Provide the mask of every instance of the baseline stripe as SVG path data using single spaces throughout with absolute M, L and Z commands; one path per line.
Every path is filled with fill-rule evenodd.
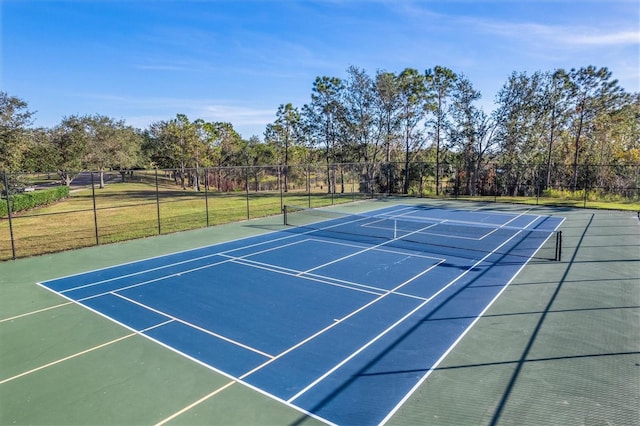
M 0 381 L 0 385 L 4 384 L 19 378 L 27 375 L 44 369 L 58 364 L 78 357 L 96 350 L 118 342 L 137 335 L 137 333 L 132 333 L 99 345 L 77 353 L 60 359 L 43 365 L 11 377 L 5 379 Z
M 66 302 L 61 304 L 45 308 L 30 312 L 25 313 L 11 317 L 0 320 L 0 323 L 17 319 L 43 312 L 72 304 L 74 302 Z
M 221 387 L 208 394 L 196 401 L 176 412 L 170 416 L 158 422 L 155 426 L 161 426 L 165 424 L 191 409 L 192 408 L 198 405 L 219 393 L 225 390 L 237 382 L 233 381 L 227 383 Z

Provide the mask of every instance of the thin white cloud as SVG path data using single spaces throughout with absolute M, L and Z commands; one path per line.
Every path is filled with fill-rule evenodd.
M 429 3 L 419 4 L 412 2 L 398 2 L 397 4 L 389 3 L 389 7 L 419 23 L 427 22 L 432 26 L 436 25 L 440 28 L 463 28 L 470 33 L 498 35 L 507 39 L 531 40 L 565 46 L 615 46 L 636 45 L 640 44 L 640 28 L 637 22 L 630 27 L 630 23 L 618 25 L 614 22 L 606 21 L 599 27 L 566 24 L 552 24 L 526 21 L 518 22 L 467 15 L 459 15 L 445 14 L 434 12 L 428 8 Z
M 550 25 L 535 23 L 518 23 L 472 18 L 466 19 L 480 30 L 484 32 L 500 35 L 506 38 L 533 39 L 539 42 L 545 42 L 557 45 L 590 46 L 608 46 L 640 44 L 640 31 L 636 30 L 607 31 L 590 27 Z
M 580 35 L 567 35 L 566 39 L 568 43 L 582 45 L 606 46 L 621 45 L 636 45 L 640 44 L 640 31 L 622 31 L 618 32 L 598 34 Z

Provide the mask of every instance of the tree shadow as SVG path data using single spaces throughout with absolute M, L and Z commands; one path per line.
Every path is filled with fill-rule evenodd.
M 451 303 L 464 291 L 468 289 L 482 277 L 486 274 L 489 268 L 480 272 L 474 279 L 462 286 L 442 301 L 422 319 L 391 343 L 382 351 L 341 384 L 330 394 L 307 410 L 312 413 L 316 413 L 337 398 L 360 377 L 365 376 L 398 374 L 403 372 L 428 374 L 436 370 L 446 370 L 466 368 L 477 366 L 506 364 L 515 366 L 514 370 L 491 419 L 489 424 L 497 425 L 512 394 L 516 383 L 519 378 L 526 363 L 548 361 L 559 359 L 597 357 L 603 357 L 617 355 L 635 354 L 638 352 L 579 355 L 567 357 L 529 359 L 528 357 L 548 314 L 556 311 L 551 309 L 559 294 L 573 264 L 577 263 L 576 256 L 594 219 L 593 213 L 584 228 L 570 260 L 565 262 L 566 268 L 554 291 L 544 309 L 540 311 L 505 314 L 509 315 L 519 315 L 533 313 L 538 314 L 539 318 L 521 355 L 518 359 L 493 363 L 467 365 L 441 368 L 434 366 L 426 369 L 410 370 L 398 370 L 372 373 L 368 371 L 387 355 L 417 331 L 421 323 L 429 321 L 441 321 L 448 318 L 436 318 L 438 314 Z M 302 416 L 290 425 L 299 425 L 308 420 L 307 416 Z M 463 316 L 459 318 L 471 319 L 476 317 Z M 595 310 L 616 308 L 592 308 Z M 590 309 L 574 309 L 578 311 Z M 505 316 L 504 313 L 496 316 Z

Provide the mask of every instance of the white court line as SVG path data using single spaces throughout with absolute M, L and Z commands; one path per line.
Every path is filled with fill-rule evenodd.
M 299 271 L 296 269 L 286 267 L 262 262 L 247 258 L 251 256 L 245 256 L 237 257 L 229 255 L 222 255 L 230 261 L 232 262 L 244 264 L 246 266 L 258 266 L 263 269 L 268 269 L 278 273 L 291 274 L 297 274 Z
M 388 253 L 403 255 L 408 255 L 412 257 L 428 259 L 440 261 L 444 259 L 440 257 L 431 256 L 409 249 L 402 251 L 401 249 L 381 248 L 377 247 L 374 251 L 378 251 Z M 326 240 L 315 238 L 310 238 L 304 241 L 314 241 L 324 243 L 344 246 L 356 248 L 361 249 L 369 247 L 369 246 L 361 244 L 341 242 L 337 241 L 330 240 Z
M 108 294 L 116 291 L 120 291 L 149 284 L 201 270 L 227 263 L 235 259 L 239 259 L 261 253 L 292 245 L 298 244 L 307 240 L 302 240 L 290 243 L 283 246 L 276 247 L 234 258 L 224 254 L 226 252 L 221 252 L 201 257 L 193 260 L 198 260 L 214 256 L 223 257 L 224 260 L 185 270 L 138 283 L 112 290 L 107 291 L 76 300 L 80 302 Z M 102 284 L 106 282 L 116 281 L 121 278 L 144 274 L 144 273 L 190 262 L 190 260 L 187 260 L 161 267 L 147 270 L 122 276 L 96 282 L 76 287 L 62 291 L 57 291 L 49 288 L 42 284 L 39 284 L 50 290 L 62 295 L 69 292 Z
M 134 261 L 121 263 L 115 265 L 107 266 L 43 281 L 36 283 L 57 294 L 85 287 L 119 279 L 125 277 L 143 274 L 149 272 L 182 264 L 226 253 L 245 249 L 272 243 L 283 240 L 294 238 L 310 232 L 288 235 L 253 244 L 243 246 L 239 248 L 222 252 L 217 252 L 210 254 L 173 263 L 168 263 L 160 267 L 146 269 L 130 274 L 118 276 L 111 279 L 103 280 L 77 287 L 61 291 L 50 288 L 45 283 L 76 277 L 123 266 L 132 265 L 138 263 L 165 258 L 194 251 L 207 249 L 225 245 L 232 243 L 276 233 L 282 233 L 282 230 L 278 230 L 267 233 L 258 235 L 254 235 L 233 240 L 220 242 L 213 244 L 151 257 Z
M 380 247 L 393 241 L 391 240 L 374 246 L 368 245 L 360 245 L 313 238 L 302 240 L 286 245 L 289 246 L 311 241 L 326 244 L 334 244 L 359 249 L 358 251 L 310 269 L 304 271 L 261 262 L 247 258 L 255 255 L 270 251 L 276 250 L 285 246 L 272 248 L 259 252 L 244 255 L 240 257 L 235 257 L 225 254 L 220 254 L 228 258 L 235 263 L 266 270 L 277 273 L 295 276 L 334 286 L 345 287 L 352 290 L 369 292 L 378 295 L 382 293 L 386 293 L 388 289 L 368 285 L 312 273 L 311 271 L 333 264 L 368 251 L 377 251 L 405 256 L 434 260 L 441 264 L 447 259 L 418 254 L 408 251 L 404 252 Z M 424 300 L 424 297 L 417 296 L 405 293 L 397 292 L 398 295 Z M 373 290 L 372 292 L 351 287 L 354 286 Z M 421 232 L 423 230 L 418 230 L 413 233 Z M 437 224 L 431 224 L 430 226 L 434 226 Z M 346 285 L 337 284 L 335 283 L 341 283 Z
M 234 263 L 265 270 L 272 272 L 304 279 L 325 284 L 378 295 L 385 293 L 389 290 L 387 289 L 373 286 L 323 275 L 298 270 L 265 263 L 245 258 L 229 258 Z M 439 261 L 436 263 L 442 263 L 446 259 L 423 256 L 413 256 L 412 254 L 393 251 L 389 250 L 388 252 L 402 255 L 410 257 L 419 257 Z M 405 293 L 396 292 L 397 295 L 423 300 L 425 298 Z M 318 242 L 327 243 L 327 241 L 322 240 L 312 240 Z M 388 251 L 384 250 L 376 249 L 376 251 Z M 356 246 L 360 249 L 364 246 Z M 304 241 L 312 241 L 311 239 Z
M 448 355 L 462 339 L 472 328 L 495 302 L 513 281 L 527 265 L 532 258 L 531 256 L 518 270 L 496 295 L 487 305 L 474 319 L 469 325 L 440 357 L 426 372 L 418 381 L 396 405 L 380 423 L 381 426 L 387 423 L 392 417 L 404 404 L 420 387 L 445 359 Z M 563 218 L 553 231 L 559 228 L 566 218 Z M 545 243 L 543 242 L 540 247 Z
M 55 365 L 91 352 L 104 347 L 131 337 L 137 335 L 137 333 L 132 333 L 121 337 L 104 343 L 85 350 L 49 363 L 40 366 L 0 381 L 0 385 L 4 384 L 19 378 Z
M 253 235 L 237 239 L 178 251 L 170 253 L 132 261 L 117 264 L 82 272 L 68 275 L 36 283 L 58 294 L 62 292 L 47 287 L 44 283 L 60 280 L 106 270 L 118 267 L 164 258 L 195 251 L 213 248 L 231 243 L 282 232 L 282 229 L 258 235 Z M 189 262 L 195 260 L 230 252 L 241 250 L 295 237 L 315 232 L 317 230 L 310 230 L 302 233 L 291 235 L 286 235 L 278 238 L 244 246 L 236 249 L 229 250 L 222 252 L 218 252 L 196 258 L 164 265 L 162 267 L 147 269 L 129 275 L 142 274 L 162 268 Z M 388 216 L 404 210 L 409 210 L 406 215 L 414 211 L 414 206 L 397 206 L 402 208 L 389 212 L 380 213 L 367 218 L 384 217 L 394 217 L 396 216 Z M 352 221 L 329 226 L 326 229 L 363 220 L 365 219 L 361 217 Z M 486 213 L 499 214 L 512 214 L 489 211 Z M 124 276 L 114 277 L 118 279 Z M 334 219 L 327 219 L 328 222 Z M 435 219 L 441 220 L 439 217 Z M 104 282 L 100 280 L 98 283 Z M 72 290 L 68 288 L 66 291 Z
M 217 256 L 222 257 L 225 259 L 220 261 L 194 268 L 166 275 L 149 280 L 112 290 L 107 291 L 76 300 L 80 302 L 93 298 L 99 297 L 107 294 L 111 294 L 112 292 L 125 290 L 161 281 L 170 278 L 174 278 L 186 274 L 231 262 L 235 258 L 229 258 L 229 256 L 225 255 L 221 252 L 211 256 Z M 101 282 L 91 284 L 74 288 L 74 290 L 100 284 Z M 239 259 L 253 255 L 255 253 L 251 253 L 235 259 Z M 299 241 L 287 245 L 299 244 Z M 260 253 L 272 250 L 273 249 L 269 249 L 258 253 Z M 67 290 L 64 292 L 57 292 L 62 294 L 71 290 Z M 56 290 L 48 289 L 54 291 Z
M 107 279 L 94 282 L 71 288 L 60 291 L 58 291 L 61 295 L 68 292 L 103 284 L 109 282 L 116 281 L 122 279 L 144 274 L 155 271 L 193 262 L 195 261 L 217 256 L 218 254 L 216 253 L 186 260 L 169 264 L 163 265 L 159 267 L 144 270 Z M 113 267 L 120 266 L 117 265 Z
M 237 382 L 257 392 L 281 403 L 286 406 L 303 414 L 309 417 L 314 418 L 329 426 L 338 426 L 333 423 L 315 414 L 287 402 L 256 387 L 237 378 L 229 377 L 231 381 L 225 384 L 206 395 L 179 410 L 168 417 L 155 424 L 155 426 L 161 426 L 169 422 L 216 395 L 227 389 Z
M 222 390 L 223 389 L 219 389 L 210 394 L 204 398 L 191 405 L 187 407 L 186 407 L 184 411 L 180 411 L 177 415 L 192 408 L 194 406 L 198 404 L 202 401 L 212 396 L 216 393 Z M 250 246 L 246 246 L 238 249 L 227 251 L 228 252 L 240 250 L 244 250 L 250 247 L 262 245 L 276 241 L 277 240 L 271 240 L 264 242 L 255 244 Z M 298 236 L 303 234 L 301 233 L 302 234 L 298 234 L 281 238 L 279 239 L 284 239 L 297 237 Z M 278 356 L 278 357 L 282 356 L 295 348 L 296 347 L 293 347 L 279 355 Z M 246 377 L 253 372 L 258 370 L 253 370 L 250 372 L 246 373 L 241 377 Z M 161 424 L 165 423 L 171 419 L 176 418 L 173 416 L 158 424 Z M 169 255 L 157 256 L 160 257 L 167 257 L 181 252 L 175 252 L 177 253 L 172 253 Z M 204 246 L 206 247 L 202 247 L 194 249 L 187 250 L 185 251 L 189 251 L 201 249 L 210 246 Z M 342 320 L 344 320 L 353 315 L 355 315 L 356 311 L 347 316 Z M 137 334 L 135 333 L 117 340 L 115 341 L 120 340 L 131 336 Z M 231 381 L 226 386 L 225 384 L 225 388 L 236 382 Z M 226 244 L 229 242 L 223 242 L 225 243 L 216 244 L 214 245 Z M 216 256 L 214 255 L 219 254 L 221 253 L 216 253 L 209 256 Z M 255 254 L 256 253 L 252 253 L 248 255 L 245 256 L 250 256 Z M 168 277 L 178 275 L 180 274 L 173 274 Z M 391 293 L 389 291 L 388 293 L 382 296 L 383 297 Z M 198 268 L 191 270 L 194 271 L 198 269 L 203 269 L 201 268 Z M 305 342 L 300 342 L 299 345 L 303 344 Z M 311 233 L 316 231 L 310 231 L 307 233 Z M 252 237 L 246 237 L 249 238 L 254 238 L 254 236 L 250 236 Z M 143 273 L 147 271 L 143 271 L 139 273 Z M 328 328 L 330 328 L 335 325 L 333 325 Z M 317 334 L 321 334 L 323 332 L 321 332 Z M 181 263 L 185 263 L 183 262 L 178 262 Z M 130 263 L 134 263 L 136 262 L 132 262 Z M 225 262 L 221 262 L 219 263 L 223 263 Z M 118 265 L 116 266 L 120 266 L 122 265 Z M 429 270 L 431 269 L 433 268 L 429 268 Z M 78 274 L 76 275 L 80 275 L 82 274 Z M 432 266 L 435 267 L 436 265 Z M 428 271 L 423 271 L 425 272 L 429 271 L 427 270 Z M 456 278 L 459 279 L 460 277 Z M 103 268 L 106 269 L 108 268 Z M 186 271 L 189 272 L 191 271 Z M 108 341 L 107 344 L 109 343 Z
M 132 285 L 94 295 L 76 300 L 76 302 L 81 303 L 87 300 L 103 296 L 108 294 L 112 294 L 134 303 L 136 302 L 114 292 L 130 289 L 160 281 L 165 279 L 200 270 L 230 262 L 260 253 L 262 253 L 284 247 L 280 246 L 267 249 L 259 252 L 247 254 L 235 259 L 232 258 L 195 268 L 161 277 Z M 267 354 L 258 350 L 234 341 L 221 335 L 218 335 L 207 330 L 185 322 L 164 312 L 156 310 L 141 304 L 140 305 L 157 313 L 184 323 L 187 325 L 205 332 L 246 349 L 260 354 L 268 358 L 273 358 L 273 355 Z M 298 244 L 307 240 L 301 240 L 299 241 L 295 241 L 284 246 Z M 374 294 L 380 294 L 365 290 L 351 288 L 352 290 L 367 292 Z M 225 252 L 223 252 L 201 257 L 202 258 L 211 257 Z M 182 261 L 175 264 L 189 263 L 187 261 Z M 306 279 L 313 280 L 318 280 L 311 277 L 306 277 Z M 251 246 L 263 245 L 266 243 L 260 243 Z M 106 317 L 111 319 L 111 317 L 105 315 Z M 293 236 L 287 236 L 288 239 Z M 157 270 L 161 268 L 153 268 Z M 46 288 L 53 291 L 55 290 L 49 289 L 48 287 Z M 81 287 L 87 287 L 86 285 Z M 62 292 L 59 292 L 62 296 Z
M 191 409 L 203 402 L 207 400 L 230 387 L 232 385 L 236 383 L 235 381 L 231 381 L 216 389 L 212 392 L 208 394 L 196 401 L 190 404 L 166 418 L 155 424 L 155 426 L 161 426 L 165 424 Z
M 142 259 L 117 264 L 94 269 L 93 270 L 81 272 L 43 281 L 42 283 L 37 283 L 59 294 L 59 291 L 53 290 L 45 286 L 43 283 L 65 279 L 110 269 L 117 267 L 131 265 L 157 259 L 167 258 L 173 256 L 200 250 L 209 249 L 228 244 L 256 238 L 273 234 L 281 233 L 283 230 L 278 230 L 256 235 L 252 235 L 232 240 L 219 242 L 212 244 L 178 251 Z M 256 246 L 295 237 L 299 234 L 294 235 L 287 235 L 274 239 L 241 247 L 237 250 Z M 219 254 L 219 251 L 210 255 L 213 255 Z M 182 263 L 182 261 L 175 263 L 177 264 Z M 170 266 L 173 264 L 168 264 L 166 265 Z M 148 270 L 143 270 L 142 273 Z
M 404 286 L 438 266 L 440 264 L 436 264 L 425 270 L 420 274 L 413 277 L 391 290 L 386 291 L 385 293 L 354 311 L 339 319 L 328 326 L 294 345 L 277 355 L 272 359 L 260 365 L 239 377 L 241 380 L 260 370 L 273 362 L 307 343 L 350 318 L 367 308 L 373 305 L 391 294 L 395 294 L 394 292 L 398 289 Z
M 164 424 L 182 413 L 190 409 L 230 386 L 234 383 L 239 380 L 206 364 L 204 364 L 196 359 L 142 333 L 151 329 L 159 327 L 173 321 L 169 320 L 140 331 L 133 330 L 134 332 L 121 337 L 77 353 L 40 366 L 35 368 L 2 380 L 0 384 L 6 383 L 27 375 L 75 358 L 118 342 L 137 335 L 147 338 L 163 346 L 213 370 L 232 378 L 234 380 L 221 388 L 211 393 L 157 424 Z M 174 255 L 230 243 L 234 241 L 240 241 L 246 239 L 255 238 L 255 235 L 244 238 L 172 253 L 106 267 L 69 275 L 46 281 L 36 283 L 40 286 L 69 300 L 69 302 L 5 319 L 0 322 L 19 318 L 52 309 L 72 304 L 79 304 L 85 308 L 98 314 L 132 331 L 132 328 L 112 318 L 79 302 L 98 296 L 89 297 L 79 300 L 74 300 L 47 286 L 44 283 L 83 275 L 116 267 L 134 264 L 145 261 Z M 280 240 L 297 237 L 303 234 L 296 234 L 243 247 L 238 250 L 250 247 L 262 245 Z M 323 421 L 327 423 L 327 421 L 312 413 L 309 413 L 293 405 L 288 405 L 315 418 Z M 244 383 L 246 386 L 251 387 L 271 398 L 281 400 L 274 396 L 254 387 L 248 384 Z M 170 275 L 164 278 L 181 275 L 182 273 L 191 272 L 205 267 L 199 267 L 188 271 Z M 140 271 L 132 275 L 141 274 L 162 268 L 152 268 L 152 269 Z M 176 262 L 175 264 L 187 263 L 195 259 L 191 259 L 186 261 Z M 198 258 L 210 257 L 221 254 L 219 253 L 209 255 Z M 116 290 L 118 291 L 137 286 L 137 285 L 123 288 Z M 343 319 L 343 320 L 355 314 L 355 311 Z M 158 281 L 158 279 L 148 281 L 147 283 Z M 216 263 L 217 264 L 228 262 L 228 260 Z M 333 323 L 329 328 L 334 326 L 338 323 Z M 287 352 L 296 348 L 291 347 Z M 168 267 L 172 266 L 172 263 L 165 266 Z M 248 373 L 241 377 L 247 377 Z M 285 353 L 278 355 L 282 357 Z M 315 231 L 304 232 L 310 233 Z M 215 265 L 207 265 L 206 267 Z
M 263 263 L 247 259 L 233 259 L 232 262 L 245 266 L 252 267 L 299 278 L 334 286 L 367 293 L 378 295 L 385 293 L 390 290 L 387 289 L 364 284 L 323 275 L 294 270 L 287 268 L 273 267 L 273 265 Z M 417 296 L 399 292 L 394 293 L 398 295 L 421 300 L 424 300 L 424 297 Z M 441 259 L 438 263 L 442 263 L 445 259 Z
M 160 324 L 157 324 L 144 330 L 137 331 L 117 339 L 102 344 L 52 362 L 46 364 L 0 381 L 0 385 L 24 376 L 77 357 L 133 336 L 143 334 L 144 332 L 171 322 L 172 321 L 166 321 Z M 66 303 L 10 318 L 3 320 L 6 321 L 39 312 L 67 305 L 75 302 L 77 304 L 85 300 L 100 296 L 107 294 L 111 294 L 137 304 L 174 320 L 181 322 L 222 339 L 232 343 L 236 343 L 231 340 L 215 334 L 209 331 L 183 321 L 165 313 L 151 308 L 113 292 L 108 292 L 75 301 L 66 302 Z M 273 360 L 273 356 L 259 351 L 242 344 L 238 344 L 240 346 L 258 353 Z M 119 291 L 160 280 L 160 278 L 140 284 L 119 289 L 116 291 Z M 118 323 L 121 323 L 106 315 L 92 309 L 85 305 L 82 306 L 98 313 Z M 206 267 L 215 265 L 205 265 L 207 266 L 192 269 L 189 272 L 196 270 L 203 269 Z M 232 260 L 226 260 L 215 264 L 225 263 Z M 51 291 L 55 291 L 39 283 L 39 285 L 43 286 Z M 169 276 L 177 276 L 182 273 L 177 273 Z M 129 326 L 124 327 L 131 329 Z
M 334 322 L 324 329 L 318 332 L 281 353 L 275 356 L 266 355 L 267 357 L 271 357 L 270 360 L 241 376 L 240 379 L 242 379 L 288 353 L 298 347 L 306 343 L 326 331 L 342 322 L 387 296 L 394 293 L 398 289 L 428 272 L 440 264 L 442 261 L 436 264 L 435 264 L 391 290 L 386 292 L 357 310 L 339 320 Z M 120 291 L 136 287 L 158 281 L 168 277 L 164 277 L 133 285 L 97 295 L 77 300 L 80 302 L 107 294 L 114 294 L 115 291 Z M 240 259 L 252 255 L 248 254 L 237 259 L 228 259 L 211 265 L 207 265 L 184 272 L 170 275 L 169 277 L 174 276 L 178 276 L 184 273 L 193 271 Z M 158 313 L 169 317 L 173 317 L 161 311 L 155 311 Z M 317 268 L 313 268 L 308 271 L 311 271 Z M 306 279 L 312 279 L 314 278 L 308 277 Z M 392 241 L 388 241 L 383 244 L 391 242 Z M 299 242 L 294 242 L 291 244 L 295 244 Z
M 308 280 L 337 287 L 346 288 L 350 290 L 378 295 L 388 290 L 382 289 L 378 289 L 374 287 L 371 287 L 372 290 L 363 289 L 341 284 L 339 282 L 340 280 L 329 277 L 318 276 L 314 276 L 311 274 L 308 276 L 300 275 L 300 271 L 295 271 L 289 272 L 277 269 L 272 269 L 271 265 L 245 259 L 231 259 L 231 262 L 258 269 L 261 269 L 285 275 Z M 360 284 L 353 283 L 355 286 L 368 287 Z
M 288 402 L 292 402 L 314 387 L 319 383 L 374 343 L 379 340 L 426 305 L 432 300 L 454 284 L 484 261 L 491 256 L 502 246 L 506 244 L 515 237 L 515 234 L 491 252 L 468 268 L 454 279 L 441 288 L 429 298 L 415 308 L 364 345 L 330 369 L 288 400 Z
M 398 238 L 394 238 L 379 244 L 369 247 L 364 248 L 351 254 L 342 257 L 326 263 L 307 270 L 302 273 L 309 273 L 313 271 L 327 266 L 344 260 L 363 253 L 365 252 L 374 250 L 378 248 L 386 245 L 398 240 Z M 403 238 L 413 234 L 416 234 L 437 224 L 433 224 L 426 227 L 407 234 L 402 236 Z
M 164 323 L 174 322 L 178 322 L 222 340 L 242 348 L 258 354 L 267 358 L 273 358 L 273 355 L 264 352 L 224 336 L 201 327 L 156 309 L 132 299 L 120 294 L 114 292 L 113 295 L 131 303 L 135 304 L 146 309 L 171 319 L 173 321 L 168 321 Z
M 186 407 L 168 418 L 157 424 L 159 425 L 164 424 L 169 421 L 175 418 L 181 414 L 187 411 L 206 400 L 235 383 L 232 381 L 227 384 L 222 388 L 217 390 L 195 402 Z M 249 372 L 241 377 L 246 377 L 253 372 Z M 276 398 L 273 395 L 265 394 L 274 398 Z M 283 357 L 284 354 L 278 355 Z M 294 350 L 291 347 L 290 350 Z M 460 277 L 456 278 L 459 279 Z M 296 408 L 295 406 L 292 407 Z
M 218 252 L 216 253 L 202 256 L 178 262 L 167 264 L 159 267 L 148 269 L 103 280 L 90 283 L 60 291 L 58 293 L 63 294 L 72 291 L 90 287 L 122 279 L 144 274 L 158 270 L 170 268 L 175 266 L 189 263 L 200 260 L 218 256 L 225 256 L 223 252 Z M 192 272 L 211 265 L 216 265 L 220 263 L 216 263 L 212 264 L 209 264 L 202 267 L 189 269 L 179 273 L 174 273 L 164 277 L 172 277 L 178 274 Z M 250 255 L 269 251 L 275 249 L 273 248 L 250 254 Z M 277 247 L 276 248 L 283 247 L 299 243 L 300 242 L 292 242 L 292 243 Z M 265 244 L 264 242 L 259 244 Z M 120 266 L 117 265 L 113 267 Z M 230 250 L 235 251 L 237 250 Z
M 474 213 L 472 214 L 481 213 L 487 216 L 506 216 L 511 217 L 518 212 L 504 212 L 492 210 L 483 210 L 475 209 L 471 210 L 467 209 L 456 209 L 454 211 Z M 420 211 L 409 205 L 410 210 L 397 216 L 409 217 L 411 219 L 437 221 L 442 220 L 442 218 L 427 216 L 411 215 Z M 494 226 L 496 225 L 487 222 L 467 221 L 454 219 L 450 219 L 450 222 L 468 224 L 476 224 L 490 226 Z M 518 217 L 531 211 L 530 207 L 523 212 L 519 213 Z M 452 211 L 448 208 L 436 208 L 441 210 Z
M 217 252 L 195 258 L 167 264 L 159 267 L 141 270 L 133 273 L 95 282 L 72 288 L 63 290 L 55 290 L 47 286 L 45 283 L 89 274 L 118 267 L 140 263 L 147 261 L 165 258 L 180 254 L 226 245 L 230 243 L 272 234 L 270 233 L 247 237 L 238 239 L 171 253 L 130 262 L 128 262 L 61 277 L 37 283 L 51 291 L 60 294 L 83 288 L 89 287 L 131 276 L 140 275 L 157 270 L 164 269 L 202 259 L 226 254 L 241 250 L 245 250 L 249 248 L 257 247 L 288 239 L 297 238 L 303 235 L 309 234 L 318 231 L 314 229 L 301 233 L 292 234 L 269 240 L 247 245 L 234 249 Z M 291 243 L 240 256 L 242 258 L 288 246 L 297 244 L 306 240 L 298 240 Z M 202 269 L 202 267 L 188 270 L 179 273 L 187 273 Z M 344 225 L 344 223 L 328 226 L 327 229 L 337 226 Z M 346 223 L 356 222 L 363 219 L 359 218 Z M 176 273 L 165 276 L 167 278 L 176 276 Z M 272 231 L 272 233 L 282 233 L 282 231 Z M 213 263 L 214 266 L 220 263 Z M 157 280 L 147 281 L 154 282 Z M 207 267 L 212 265 L 204 265 Z
M 82 302 L 91 299 L 103 296 L 104 295 L 110 294 L 116 291 L 120 291 L 138 287 L 146 285 L 167 279 L 177 277 L 183 274 L 190 273 L 196 271 L 205 269 L 222 264 L 230 262 L 229 258 L 218 262 L 202 266 L 185 271 L 183 271 L 149 280 L 116 289 L 111 290 L 100 293 L 82 298 L 75 300 L 78 302 Z
M 21 314 L 11 317 L 0 320 L 0 323 L 17 319 L 36 314 L 68 305 L 72 304 L 74 303 L 70 301 L 64 303 L 37 310 Z
M 354 286 L 372 289 L 373 291 L 377 291 L 377 294 L 385 293 L 390 290 L 384 288 L 371 286 L 350 281 L 333 278 L 311 273 L 300 276 L 301 278 L 312 277 L 316 277 L 322 279 L 328 279 L 343 283 L 349 286 Z M 405 297 L 412 298 L 424 301 L 425 297 L 418 296 L 407 293 L 398 292 L 394 292 L 394 294 Z M 444 262 L 444 259 L 442 262 L 438 262 L 440 263 Z
M 210 394 L 192 404 L 191 404 L 168 418 L 157 424 L 160 425 L 164 424 L 169 421 L 173 419 L 179 415 L 189 410 L 219 392 L 221 390 L 216 390 Z M 284 352 L 278 356 L 282 356 L 287 353 L 296 348 L 304 342 L 301 342 L 300 344 Z M 246 377 L 255 371 L 250 371 L 241 377 Z M 235 382 L 229 382 L 224 388 L 231 386 Z M 264 394 L 273 398 L 278 399 L 272 395 L 264 393 Z M 297 408 L 293 404 L 292 407 Z M 326 422 L 326 420 L 322 419 L 321 420 Z M 346 316 L 343 320 L 347 318 Z M 456 278 L 459 279 L 460 277 Z M 351 314 L 354 315 L 355 313 Z M 332 326 L 328 327 L 331 328 Z
M 240 259 L 245 257 L 264 253 L 282 248 L 298 244 L 307 240 L 297 240 L 283 245 L 279 245 L 255 252 L 239 256 Z M 269 243 L 280 240 L 281 239 L 277 239 L 242 247 L 230 250 L 222 251 L 217 254 L 225 256 L 231 256 L 226 253 L 231 253 L 237 251 L 244 250 L 248 248 L 251 248 Z M 289 235 L 283 238 L 293 238 L 303 234 L 296 234 L 294 235 Z
M 433 225 L 434 226 L 446 223 L 456 226 L 471 226 L 477 229 L 488 229 L 485 233 L 479 237 L 475 237 L 460 235 L 453 235 L 449 233 L 431 232 L 420 232 L 421 235 L 429 235 L 445 237 L 452 239 L 456 239 L 476 241 L 481 241 L 496 232 L 502 229 L 510 230 L 516 232 L 523 230 L 528 230 L 535 231 L 535 228 L 527 228 L 542 216 L 536 215 L 524 228 L 511 227 L 507 225 L 512 222 L 521 217 L 528 214 L 530 209 L 517 215 L 509 214 L 510 218 L 508 221 L 501 224 L 496 224 L 481 222 L 454 220 L 415 216 L 407 216 L 408 213 L 399 215 L 387 216 L 387 218 L 394 219 L 401 217 L 403 218 L 408 217 L 411 223 L 432 222 L 438 222 Z M 375 229 L 390 230 L 390 228 L 379 226 L 371 226 L 385 219 L 381 219 L 370 224 L 364 224 L 363 227 L 369 227 Z M 398 229 L 394 228 L 394 235 Z M 542 229 L 538 232 L 545 232 Z M 404 231 L 401 227 L 399 231 Z M 411 232 L 409 235 L 415 232 Z
M 512 222 L 521 217 L 525 216 L 525 212 L 521 213 L 522 214 L 517 215 L 508 221 L 498 227 L 494 229 L 490 232 L 481 237 L 480 240 L 484 239 L 485 238 L 493 233 L 498 231 L 500 229 L 505 229 L 510 230 L 513 228 L 508 227 L 508 224 Z M 538 220 L 541 216 L 539 215 L 535 215 L 533 219 L 522 229 L 525 230 L 529 230 L 528 227 L 529 226 Z M 525 211 L 528 212 L 529 210 Z

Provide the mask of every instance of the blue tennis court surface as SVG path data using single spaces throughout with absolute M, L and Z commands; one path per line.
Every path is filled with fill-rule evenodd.
M 327 218 L 310 226 L 292 227 L 285 230 L 48 281 L 42 285 L 192 359 L 330 424 L 379 424 L 390 417 L 517 274 L 548 241 L 563 219 L 558 217 L 398 205 L 357 216 Z

